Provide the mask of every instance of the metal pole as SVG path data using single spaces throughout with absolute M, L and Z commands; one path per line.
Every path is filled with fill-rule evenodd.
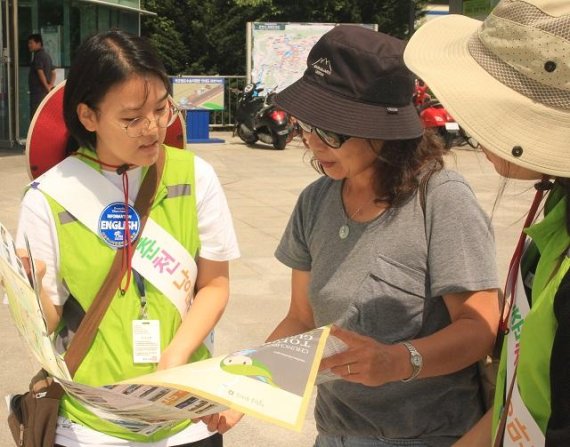
M 246 25 L 246 84 L 251 82 L 252 76 L 252 32 L 253 22 L 247 22 Z
M 12 16 L 13 26 L 12 30 L 13 58 L 12 56 L 14 73 L 13 84 L 13 90 L 14 94 L 13 99 L 14 109 L 14 141 L 18 141 L 20 137 L 20 125 L 19 118 L 20 114 L 19 87 L 19 52 L 18 29 L 18 0 L 14 0 L 12 4 Z

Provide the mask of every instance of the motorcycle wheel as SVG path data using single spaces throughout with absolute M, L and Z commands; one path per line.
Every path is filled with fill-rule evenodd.
M 288 135 L 278 135 L 273 137 L 273 147 L 278 150 L 283 150 L 285 147 L 287 143 L 287 139 Z
M 244 130 L 244 125 L 242 124 L 237 127 L 237 131 L 238 137 L 248 145 L 253 144 L 258 141 L 258 139 L 257 135 L 253 132 L 246 128 Z

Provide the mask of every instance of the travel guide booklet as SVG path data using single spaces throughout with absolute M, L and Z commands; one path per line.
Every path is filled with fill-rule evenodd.
M 0 279 L 6 291 L 14 324 L 37 360 L 70 394 L 96 415 L 134 432 L 149 435 L 183 420 L 194 419 L 231 408 L 266 421 L 297 431 L 301 430 L 315 382 L 319 383 L 337 378 L 328 372 L 317 372 L 321 359 L 346 349 L 343 342 L 329 334 L 330 327 L 321 327 L 305 333 L 270 342 L 257 347 L 244 349 L 225 355 L 165 370 L 100 387 L 91 386 L 74 382 L 70 376 L 62 356 L 54 347 L 53 336 L 49 335 L 42 311 L 38 285 L 29 278 L 15 250 L 13 239 L 0 223 Z M 33 257 L 28 248 L 28 256 L 34 269 Z

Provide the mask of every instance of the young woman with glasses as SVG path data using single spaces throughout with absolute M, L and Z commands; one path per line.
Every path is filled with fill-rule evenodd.
M 294 116 L 306 147 L 312 152 L 314 164 L 324 175 L 302 191 L 275 255 L 293 271 L 290 310 L 268 338 L 272 340 L 334 323 L 332 333 L 346 343 L 347 350 L 323 360 L 321 368 L 330 368 L 340 379 L 319 385 L 315 413 L 318 432 L 316 447 L 419 446 L 449 446 L 471 427 L 482 414 L 476 365 L 492 348 L 499 316 L 494 245 L 489 220 L 478 205 L 474 193 L 459 174 L 443 168 L 443 144 L 424 130 L 411 102 L 415 80 L 403 63 L 404 41 L 359 26 L 339 25 L 322 37 L 310 51 L 304 76 L 275 97 L 276 105 Z
M 110 31 L 90 37 L 78 48 L 64 88 L 63 113 L 67 129 L 78 146 L 75 152 L 33 183 L 23 199 L 17 237 L 17 246 L 24 249 L 27 236 L 34 257 L 45 264 L 42 295 L 48 326 L 57 333 L 70 323 L 61 315 L 66 315 L 66 303 L 73 299 L 86 312 L 110 269 L 117 248 L 124 247 L 123 254 L 137 250 L 132 259 L 127 255 L 122 262 L 122 280 L 98 328 L 94 341 L 73 377 L 76 382 L 97 386 L 113 384 L 126 379 L 209 357 L 211 353 L 210 334 L 225 309 L 229 294 L 229 261 L 239 256 L 232 220 L 222 188 L 211 166 L 191 152 L 164 146 L 166 129 L 178 116 L 170 99 L 171 85 L 162 64 L 144 39 L 119 31 Z M 201 423 L 181 422 L 169 427 L 140 434 L 128 419 L 98 417 L 75 398 L 65 394 L 61 401 L 56 440 L 57 446 L 179 446 L 210 447 L 222 445 L 222 436 Z M 140 219 L 132 205 L 150 168 L 160 162 L 164 166 L 148 217 L 156 226 L 145 225 L 144 236 L 138 233 Z M 31 132 L 39 132 L 49 126 L 49 106 L 39 111 Z M 157 330 L 144 334 L 149 344 L 138 345 L 136 331 L 144 330 L 144 319 Z M 82 219 L 95 207 L 98 220 Z M 60 148 L 66 147 L 66 141 L 58 141 Z M 224 422 L 232 421 L 227 413 Z M 57 173 L 58 181 L 51 181 Z

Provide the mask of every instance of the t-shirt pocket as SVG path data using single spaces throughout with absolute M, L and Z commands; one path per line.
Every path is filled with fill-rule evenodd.
M 371 336 L 384 343 L 392 343 L 406 339 L 412 339 L 421 330 L 424 310 L 427 280 L 425 274 L 382 255 L 377 255 L 375 261 L 371 266 L 361 285 L 355 294 L 353 302 L 345 316 L 339 321 L 341 325 L 357 332 Z

